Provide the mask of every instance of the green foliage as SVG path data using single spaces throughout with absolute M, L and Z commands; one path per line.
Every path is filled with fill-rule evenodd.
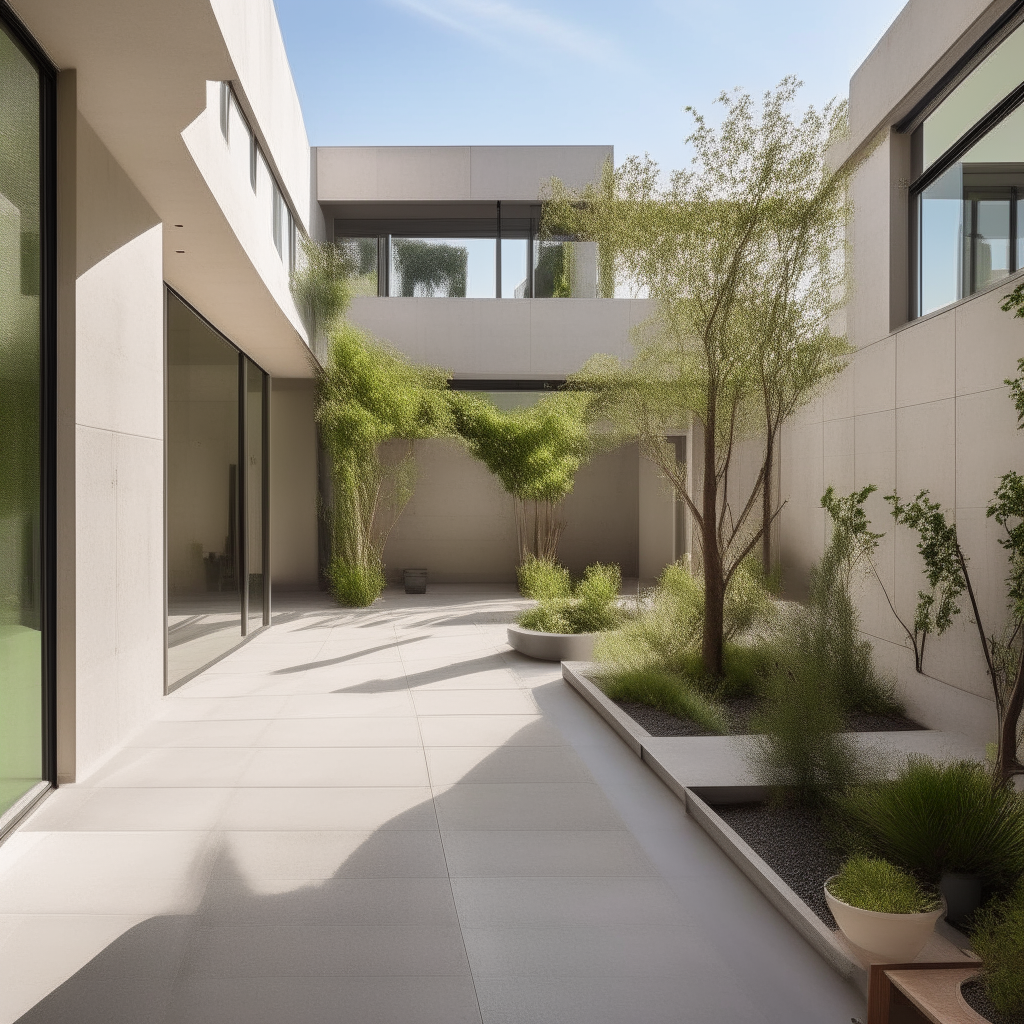
M 982 981 L 989 998 L 997 1010 L 1011 1018 L 1024 1016 L 1024 878 L 1011 894 L 982 908 L 977 914 L 971 936 L 974 951 L 980 955 L 984 967 Z
M 966 589 L 966 582 L 955 524 L 948 521 L 940 504 L 930 501 L 928 490 L 922 490 L 913 501 L 904 504 L 896 493 L 884 497 L 890 504 L 895 522 L 918 533 L 917 549 L 923 560 L 930 591 L 919 591 L 912 636 L 918 672 L 922 671 L 925 643 L 929 634 L 943 635 L 950 626 L 954 617 L 961 611 L 958 601 Z
M 753 766 L 764 784 L 785 790 L 798 802 L 809 805 L 822 804 L 867 773 L 867 765 L 843 730 L 850 711 L 896 714 L 903 712 L 891 684 L 879 677 L 874 668 L 870 643 L 860 638 L 850 587 L 855 570 L 877 543 L 880 535 L 872 533 L 862 506 L 874 488 L 867 488 L 840 499 L 830 487 L 821 501 L 834 523 L 829 544 L 810 574 L 810 591 L 807 606 L 795 608 L 779 621 L 763 705 L 755 724 L 760 734 L 753 755 Z
M 587 397 L 578 393 L 559 392 L 548 395 L 532 406 L 503 412 L 481 396 L 465 392 L 449 392 L 448 399 L 455 429 L 473 455 L 484 463 L 515 501 L 517 532 L 521 562 L 529 555 L 549 561 L 555 561 L 558 539 L 565 524 L 557 518 L 556 507 L 572 490 L 578 469 L 596 452 L 599 440 L 590 428 Z
M 520 591 L 523 596 L 537 600 L 567 598 L 572 595 L 572 582 L 568 570 L 551 560 L 538 558 L 529 553 L 525 560 L 517 569 L 517 579 Z
M 546 231 L 598 242 L 603 278 L 609 265 L 622 279 L 648 290 L 656 313 L 634 333 L 635 357 L 628 366 L 609 356 L 596 357 L 572 381 L 588 393 L 621 436 L 634 438 L 687 503 L 695 526 L 705 573 L 709 573 L 702 652 L 708 675 L 722 674 L 723 603 L 731 577 L 769 524 L 757 516 L 775 440 L 766 445 L 766 465 L 734 508 L 738 484 L 728 482 L 736 443 L 777 427 L 843 367 L 848 349 L 827 325 L 846 294 L 843 230 L 849 213 L 844 190 L 850 168 L 832 168 L 825 155 L 846 133 L 846 105 L 832 104 L 794 116 L 797 81 L 788 77 L 757 106 L 748 94 L 722 94 L 723 117 L 715 127 L 689 107 L 696 126 L 687 140 L 694 154 L 693 167 L 664 177 L 654 161 L 632 157 L 616 168 L 608 164 L 599 183 L 575 192 L 555 180 L 545 212 Z M 690 498 L 688 473 L 663 439 L 691 415 L 701 422 L 704 449 L 695 462 L 714 476 L 699 483 L 700 500 Z
M 437 293 L 449 297 L 465 297 L 467 284 L 468 248 L 429 240 L 393 238 L 391 242 L 395 273 L 399 281 L 403 298 L 415 296 L 417 286 L 424 295 L 432 296 Z
M 536 297 L 571 298 L 572 288 L 571 280 L 574 253 L 572 241 L 555 241 L 542 239 L 537 242 L 539 252 L 536 267 L 534 271 L 534 285 Z
M 597 679 L 601 689 L 613 700 L 634 702 L 652 706 L 682 719 L 693 721 L 709 732 L 720 735 L 728 734 L 729 729 L 725 712 L 721 705 L 704 694 L 687 678 L 652 667 L 603 672 Z
M 827 887 L 832 896 L 852 906 L 869 911 L 897 914 L 916 914 L 937 910 L 941 904 L 937 894 L 922 887 L 919 881 L 896 866 L 884 860 L 858 855 L 846 861 L 838 874 L 827 882 Z
M 826 805 L 845 787 L 864 777 L 867 767 L 849 737 L 844 732 L 846 709 L 829 676 L 820 677 L 816 669 L 818 662 L 803 652 L 795 653 L 781 643 L 777 647 L 777 658 L 763 688 L 764 700 L 752 723 L 757 735 L 750 757 L 752 768 L 762 783 L 774 790 L 774 798 L 807 806 Z
M 890 860 L 934 885 L 946 871 L 979 875 L 987 886 L 1006 887 L 1024 873 L 1024 800 L 1008 788 L 993 789 L 984 766 L 967 761 L 942 764 L 921 756 L 912 756 L 896 777 L 853 790 L 841 798 L 837 810 L 844 843 L 853 850 Z
M 324 511 L 332 538 L 329 577 L 335 597 L 347 604 L 353 599 L 363 604 L 383 578 L 382 554 L 388 534 L 412 494 L 416 475 L 411 443 L 415 439 L 448 434 L 451 429 L 446 398 L 447 375 L 443 371 L 410 365 L 405 359 L 348 322 L 341 322 L 332 333 L 326 364 L 318 375 L 317 420 L 322 441 L 331 459 L 333 500 Z
M 806 609 L 795 620 L 793 634 L 784 641 L 792 655 L 811 666 L 811 671 L 819 673 L 824 687 L 836 696 L 846 712 L 857 711 L 899 716 L 905 711 L 895 696 L 893 684 L 879 675 L 874 667 L 871 643 L 861 638 L 858 615 L 853 600 L 851 588 L 854 575 L 865 561 L 870 563 L 870 555 L 883 535 L 872 532 L 863 505 L 876 488 L 870 486 L 840 499 L 830 486 L 821 500 L 833 523 L 830 540 L 822 557 L 809 573 L 809 598 Z
M 703 680 L 700 685 L 717 690 L 728 689 L 730 673 L 725 672 L 725 680 L 707 678 L 700 661 L 705 598 L 703 580 L 692 573 L 686 565 L 676 563 L 664 569 L 655 589 L 644 596 L 640 613 L 622 624 L 618 631 L 599 640 L 596 657 L 619 671 L 653 668 L 679 676 Z M 740 639 L 754 643 L 768 629 L 775 616 L 775 607 L 759 564 L 755 559 L 748 559 L 736 570 L 724 601 L 726 652 Z M 734 655 L 734 664 L 743 664 L 742 677 L 749 678 L 749 660 L 743 661 L 743 655 Z
M 517 621 L 524 628 L 553 633 L 577 634 L 604 631 L 615 627 L 623 616 L 617 605 L 618 592 L 621 586 L 621 572 L 618 566 L 596 563 L 587 567 L 582 578 L 567 596 L 556 592 L 561 582 L 554 573 L 548 573 L 545 582 L 552 585 L 548 596 L 541 597 L 539 606 L 523 613 Z
M 358 268 L 352 252 L 327 242 L 318 242 L 304 236 L 300 239 L 301 253 L 299 262 L 291 277 L 291 289 L 297 305 L 303 315 L 311 344 L 318 355 L 323 355 L 322 344 L 348 308 L 352 293 L 351 278 Z
M 365 565 L 348 561 L 338 555 L 333 558 L 327 568 L 327 578 L 331 593 L 338 602 L 349 607 L 368 607 L 379 597 L 386 585 L 386 579 L 383 563 L 374 560 L 371 553 Z

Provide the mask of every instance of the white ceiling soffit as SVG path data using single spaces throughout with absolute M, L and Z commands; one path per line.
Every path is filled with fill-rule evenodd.
M 182 133 L 206 108 L 206 82 L 238 78 L 210 0 L 16 0 L 17 13 L 60 69 L 77 69 L 78 109 L 164 223 L 164 271 L 166 281 L 269 373 L 287 377 L 309 376 L 308 350 L 300 334 L 293 307 L 286 313 L 264 284 L 215 200 L 182 139 Z M 271 2 L 248 1 L 274 15 Z

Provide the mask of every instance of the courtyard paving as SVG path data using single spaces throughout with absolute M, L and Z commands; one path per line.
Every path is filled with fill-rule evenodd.
M 274 625 L 163 701 L 159 715 L 87 778 L 60 789 L 0 850 L 0 1024 L 208 1024 L 661 1024 L 689 1022 L 846 1024 L 863 1013 L 863 998 L 828 968 L 688 817 L 680 804 L 561 678 L 559 666 L 531 662 L 506 647 L 504 626 L 523 604 L 512 588 L 436 586 L 424 598 L 390 592 L 370 610 L 341 610 L 319 595 L 277 597 Z

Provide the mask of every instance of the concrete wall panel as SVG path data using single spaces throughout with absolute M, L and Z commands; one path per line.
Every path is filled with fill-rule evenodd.
M 272 381 L 271 404 L 271 550 L 272 582 L 275 589 L 316 589 L 318 585 L 318 567 L 316 431 L 314 417 L 315 395 L 312 381 L 277 379 Z
M 80 774 L 151 714 L 163 690 L 164 620 L 163 328 L 162 231 L 157 217 L 82 118 L 78 122 L 77 181 L 77 253 L 75 366 L 77 403 L 75 434 L 76 525 L 75 610 L 76 619 L 75 694 L 75 764 L 62 766 L 62 775 Z
M 612 146 L 433 146 L 397 147 L 318 147 L 315 152 L 318 199 L 322 202 L 385 201 L 536 201 L 546 184 L 553 175 L 576 188 L 597 180 L 606 161 L 614 159 Z

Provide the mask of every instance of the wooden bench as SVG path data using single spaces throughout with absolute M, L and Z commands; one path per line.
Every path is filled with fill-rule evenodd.
M 960 984 L 979 974 L 979 964 L 960 962 L 893 964 L 871 964 L 869 971 L 868 1024 L 918 1024 L 923 1021 L 933 1024 L 986 1024 L 985 1020 L 965 1002 L 960 992 Z

